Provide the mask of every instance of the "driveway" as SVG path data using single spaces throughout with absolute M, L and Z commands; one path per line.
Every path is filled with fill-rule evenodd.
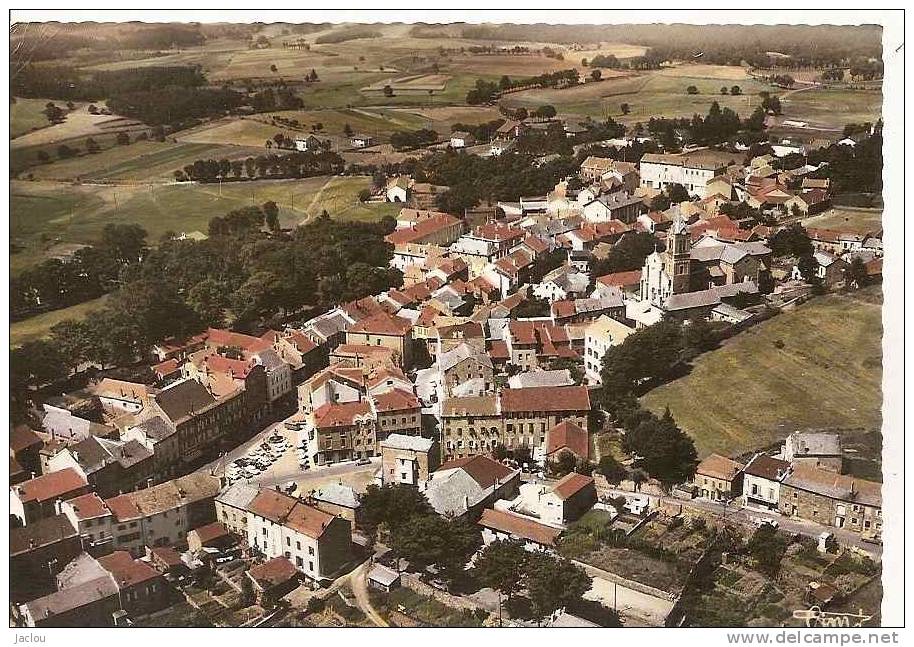
M 350 584 L 358 606 L 375 625 L 381 627 L 389 627 L 389 624 L 380 616 L 371 603 L 368 589 L 367 576 L 372 566 L 371 560 L 363 563 L 351 572 L 350 577 Z

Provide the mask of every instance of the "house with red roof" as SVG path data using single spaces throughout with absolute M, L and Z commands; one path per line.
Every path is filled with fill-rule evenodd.
M 351 523 L 347 520 L 322 511 L 307 504 L 303 501 L 274 490 L 263 489 L 247 505 L 247 543 L 254 551 L 270 560 L 277 558 L 286 558 L 299 573 L 316 582 L 325 582 L 333 578 L 350 561 L 352 554 Z
M 121 608 L 132 616 L 149 614 L 163 609 L 171 603 L 170 591 L 162 574 L 146 562 L 133 558 L 127 551 L 116 551 L 97 558 L 99 565 L 113 577 L 118 587 Z
M 376 347 L 381 347 L 393 351 L 395 364 L 407 370 L 412 364 L 412 323 L 408 320 L 382 311 L 358 321 L 349 328 L 346 333 L 346 345 Z
M 60 513 L 58 502 L 74 498 L 90 492 L 90 486 L 85 476 L 75 468 L 70 467 L 27 480 L 10 487 L 10 514 L 17 517 L 25 525 Z

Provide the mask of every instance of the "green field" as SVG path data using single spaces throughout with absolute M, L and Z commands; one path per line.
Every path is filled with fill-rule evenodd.
M 264 148 L 247 148 L 239 146 L 198 143 L 182 143 L 147 141 L 141 141 L 125 146 L 115 146 L 95 154 L 58 161 L 32 168 L 30 172 L 35 179 L 69 181 L 73 180 L 88 181 L 133 181 L 174 180 L 174 171 L 199 159 L 211 158 L 215 159 L 226 158 L 231 160 L 264 153 Z
M 743 115 L 749 115 L 760 103 L 758 91 L 773 89 L 749 77 L 742 68 L 734 67 L 694 65 L 626 75 L 564 89 L 545 89 L 529 90 L 506 95 L 502 102 L 510 106 L 534 107 L 552 103 L 560 112 L 601 117 L 609 116 L 626 123 L 645 122 L 651 117 L 688 117 L 696 113 L 704 114 L 715 100 L 722 107 L 728 107 Z M 726 85 L 728 89 L 738 84 L 742 92 L 740 96 L 722 95 L 719 90 Z M 687 94 L 686 89 L 693 84 L 700 93 L 693 95 Z M 621 103 L 629 104 L 630 114 L 622 115 Z M 613 72 L 604 71 L 606 77 Z
M 48 100 L 36 99 L 17 98 L 15 102 L 10 104 L 10 137 L 14 138 L 38 128 L 51 125 L 43 111 Z
M 11 271 L 15 273 L 44 260 L 49 247 L 61 243 L 92 243 L 98 239 L 104 226 L 110 222 L 137 223 L 147 230 L 151 243 L 167 232 L 206 231 L 210 219 L 234 209 L 271 200 L 279 205 L 281 222 L 288 227 L 315 217 L 325 208 L 333 218 L 372 221 L 399 212 L 398 206 L 389 203 L 363 204 L 358 201 L 358 192 L 370 184 L 369 177 L 339 177 L 334 176 L 294 180 L 256 181 L 219 184 L 117 185 L 74 185 L 66 183 L 11 181 L 11 241 L 19 251 L 11 256 Z
M 25 343 L 45 337 L 53 326 L 63 321 L 71 319 L 76 320 L 83 320 L 92 312 L 100 308 L 108 297 L 103 295 L 102 297 L 66 308 L 55 310 L 28 318 L 22 321 L 12 323 L 10 327 L 10 347 L 15 348 Z
M 781 99 L 784 118 L 806 121 L 819 126 L 839 129 L 849 123 L 876 122 L 882 115 L 882 92 L 845 89 L 818 89 L 813 89 L 789 92 Z
M 842 206 L 832 208 L 822 213 L 803 220 L 802 225 L 810 227 L 841 230 L 861 234 L 876 232 L 882 229 L 882 209 L 847 207 Z
M 795 430 L 811 428 L 879 429 L 881 414 L 881 301 L 878 286 L 856 294 L 823 296 L 738 334 L 721 348 L 698 357 L 689 375 L 651 391 L 641 400 L 647 408 L 660 414 L 668 405 L 678 424 L 693 437 L 701 457 L 712 452 L 734 455 L 765 447 Z

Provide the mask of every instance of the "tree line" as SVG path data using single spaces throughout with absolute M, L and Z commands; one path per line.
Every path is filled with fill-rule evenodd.
M 341 156 L 337 153 L 325 150 L 317 151 L 296 151 L 285 155 L 271 154 L 248 157 L 243 160 L 213 159 L 199 159 L 173 172 L 177 181 L 196 181 L 200 182 L 233 181 L 262 179 L 304 178 L 325 175 L 341 174 L 345 165 Z
M 518 87 L 537 87 L 541 88 L 574 85 L 578 83 L 578 72 L 574 69 L 567 69 L 519 79 L 513 79 L 504 75 L 498 83 L 478 78 L 473 88 L 468 91 L 465 101 L 470 105 L 477 105 L 492 102 L 505 91 Z

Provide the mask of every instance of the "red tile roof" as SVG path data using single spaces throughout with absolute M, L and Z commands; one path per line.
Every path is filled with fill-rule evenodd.
M 147 581 L 161 577 L 160 573 L 143 561 L 133 559 L 127 551 L 116 551 L 97 559 L 98 563 L 113 576 L 120 588 L 133 586 Z
M 151 548 L 150 552 L 155 559 L 157 559 L 170 568 L 179 567 L 184 564 L 178 552 L 169 546 L 160 546 Z
M 476 237 L 499 242 L 504 241 L 523 238 L 527 235 L 525 231 L 502 223 L 491 222 L 480 226 L 473 231 Z
M 161 378 L 163 378 L 174 374 L 180 371 L 180 365 L 176 359 L 170 359 L 154 365 L 151 367 L 154 373 Z
M 62 470 L 43 475 L 21 483 L 15 486 L 23 503 L 34 501 L 40 502 L 53 500 L 58 498 L 65 499 L 88 486 L 87 480 L 74 469 L 69 467 Z
M 407 335 L 413 326 L 410 321 L 401 317 L 391 315 L 385 312 L 381 312 L 361 320 L 354 324 L 349 330 L 349 332 L 358 333 L 365 333 L 378 335 L 401 336 Z
M 130 496 L 126 494 L 122 494 L 112 498 L 106 499 L 105 503 L 111 511 L 115 519 L 119 522 L 141 518 L 143 516 L 141 512 Z
M 266 340 L 253 336 L 224 329 L 209 328 L 207 331 L 207 343 L 212 346 L 228 346 L 237 347 L 247 351 L 254 352 L 268 348 L 271 345 Z
M 560 499 L 566 500 L 586 488 L 593 485 L 594 481 L 592 477 L 573 472 L 568 474 L 555 484 L 553 490 Z
M 314 342 L 303 333 L 299 331 L 293 331 L 288 334 L 287 340 L 301 353 L 307 353 L 318 347 Z
M 429 237 L 442 230 L 459 225 L 461 221 L 459 219 L 445 213 L 435 213 L 434 215 L 419 221 L 410 227 L 399 229 L 385 236 L 386 243 L 395 244 L 419 243 L 423 242 Z
M 297 577 L 297 572 L 295 567 L 290 560 L 284 557 L 277 557 L 258 565 L 254 566 L 248 571 L 248 575 L 264 590 L 268 590 L 281 585 Z
M 545 546 L 554 546 L 561 533 L 560 529 L 550 527 L 522 517 L 505 512 L 491 509 L 484 509 L 478 524 L 482 527 L 505 533 L 512 536 L 532 541 Z
M 491 347 L 489 351 L 490 357 L 497 360 L 506 360 L 510 358 L 506 342 L 499 340 L 495 340 L 491 342 Z
M 292 509 L 285 522 L 284 525 L 311 538 L 319 538 L 336 517 L 332 515 L 300 502 Z
M 546 452 L 548 456 L 565 449 L 572 452 L 575 456 L 587 460 L 589 456 L 589 437 L 587 432 L 574 422 L 570 421 L 563 421 L 554 426 L 547 434 L 547 445 Z
M 585 386 L 546 386 L 503 390 L 501 396 L 501 408 L 504 413 L 539 411 L 547 412 L 568 411 L 590 411 L 590 405 L 589 392 Z
M 340 426 L 350 426 L 354 424 L 357 417 L 370 417 L 371 413 L 371 409 L 368 401 L 355 401 L 357 402 L 339 403 L 331 403 L 325 404 L 318 408 L 314 413 L 315 427 L 322 428 Z
M 191 531 L 196 533 L 197 537 L 203 545 L 213 540 L 228 536 L 229 532 L 223 523 L 216 521 L 196 528 Z
M 41 446 L 43 443 L 42 438 L 33 430 L 27 426 L 19 424 L 12 427 L 10 431 L 9 446 L 11 451 L 18 454 L 21 451 L 33 446 Z
M 68 502 L 73 508 L 77 518 L 81 520 L 102 517 L 112 514 L 106 504 L 97 494 L 93 492 L 69 500 Z
M 744 465 L 718 454 L 711 454 L 701 461 L 696 469 L 696 474 L 708 476 L 728 481 L 732 481 L 742 469 Z
M 641 270 L 632 270 L 634 271 L 617 272 L 597 277 L 596 282 L 611 287 L 618 287 L 622 288 L 639 284 L 641 279 Z
M 398 388 L 395 388 L 390 391 L 373 396 L 375 408 L 378 412 L 417 410 L 421 409 L 421 405 L 415 395 Z

